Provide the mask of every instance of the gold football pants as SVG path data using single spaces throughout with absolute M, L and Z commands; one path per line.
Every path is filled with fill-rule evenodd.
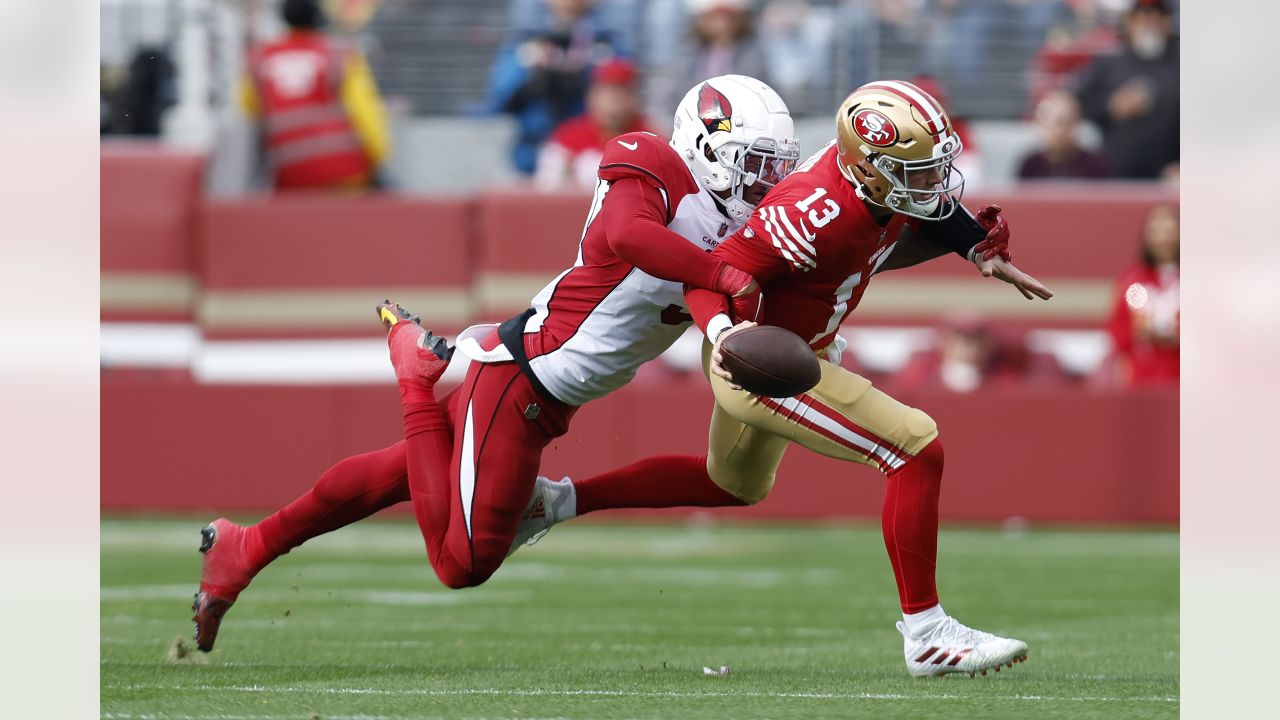
M 897 470 L 938 435 L 935 421 L 924 412 L 905 405 L 875 388 L 869 380 L 820 358 L 821 380 L 812 390 L 793 398 L 778 399 L 758 397 L 745 391 L 733 391 L 722 378 L 709 373 L 711 344 L 703 341 L 703 368 L 709 379 L 716 401 L 709 432 L 708 473 L 718 486 L 746 503 L 755 503 L 765 498 L 773 486 L 777 467 L 789 443 L 795 443 L 827 456 L 873 466 L 885 473 Z

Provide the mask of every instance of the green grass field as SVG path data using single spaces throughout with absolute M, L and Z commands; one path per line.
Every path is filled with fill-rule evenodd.
M 970 625 L 1027 640 L 1030 661 L 982 678 L 911 679 L 905 672 L 893 581 L 877 528 L 866 526 L 652 526 L 589 524 L 561 526 L 536 547 L 522 549 L 482 588 L 457 592 L 439 585 L 425 560 L 417 529 L 408 522 L 368 522 L 313 541 L 264 571 L 227 617 L 215 653 L 192 660 L 169 657 L 176 637 L 190 638 L 189 607 L 198 576 L 199 522 L 106 519 L 102 524 L 101 709 L 103 718 L 297 719 L 388 718 L 1172 718 L 1178 715 L 1178 538 L 1169 532 L 943 530 L 939 585 L 948 611 Z M 730 666 L 727 676 L 705 676 L 703 666 Z

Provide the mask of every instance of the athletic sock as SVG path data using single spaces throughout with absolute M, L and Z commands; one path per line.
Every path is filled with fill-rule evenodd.
M 576 514 L 581 515 L 600 510 L 626 508 L 661 508 L 686 506 L 709 507 L 744 505 L 745 503 L 719 487 L 708 475 L 705 456 L 655 456 L 584 480 L 574 481 L 576 492 Z
M 940 604 L 921 612 L 913 613 L 903 613 L 903 618 L 908 630 L 912 637 L 919 638 L 926 635 L 939 623 L 948 617 Z
M 421 380 L 415 379 L 399 380 L 398 384 L 400 391 L 402 404 L 407 415 L 410 405 L 417 405 L 423 403 L 436 403 L 432 387 L 426 386 Z
M 902 611 L 908 615 L 928 610 L 939 603 L 936 587 L 936 560 L 940 490 L 944 461 L 944 452 L 940 439 L 936 438 L 900 468 L 888 475 L 882 515 L 882 532 L 897 584 Z
M 307 492 L 292 502 L 248 529 L 245 548 L 258 569 L 309 539 L 360 520 L 382 509 L 409 499 L 404 456 L 404 443 L 398 443 L 387 448 L 343 459 L 327 470 Z
M 403 407 L 406 444 L 406 459 L 409 493 L 418 524 L 430 548 L 438 544 L 448 528 L 450 503 L 449 470 L 452 454 L 452 433 L 446 414 L 432 397 L 422 401 L 406 402 Z

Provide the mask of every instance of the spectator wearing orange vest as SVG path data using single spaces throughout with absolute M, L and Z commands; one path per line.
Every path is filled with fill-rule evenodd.
M 357 49 L 324 34 L 325 16 L 317 0 L 284 0 L 283 17 L 290 30 L 283 39 L 253 48 L 249 60 L 249 79 L 243 85 L 242 102 L 247 114 L 262 121 L 273 186 L 277 189 L 369 188 L 373 183 L 378 166 L 388 154 L 389 138 L 386 116 L 371 70 Z

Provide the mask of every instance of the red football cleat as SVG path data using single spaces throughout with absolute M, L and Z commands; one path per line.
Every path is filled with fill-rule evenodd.
M 389 331 L 388 340 L 391 361 L 397 378 L 401 383 L 416 383 L 426 388 L 433 387 L 447 367 L 454 351 L 443 337 L 435 335 L 421 326 L 419 317 L 412 316 L 398 304 L 386 300 L 376 307 L 379 318 Z
M 220 517 L 201 530 L 200 552 L 204 554 L 200 586 L 193 603 L 196 645 L 201 651 L 208 652 L 212 650 L 223 617 L 259 569 L 249 561 L 245 546 L 246 528 Z

